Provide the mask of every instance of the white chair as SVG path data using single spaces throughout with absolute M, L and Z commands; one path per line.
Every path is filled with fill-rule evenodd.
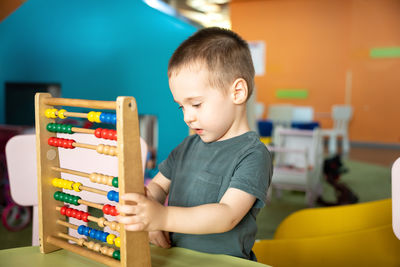
M 395 235 L 399 240 L 400 238 L 400 158 L 398 158 L 394 163 L 392 167 L 391 173 L 392 189 L 392 223 L 393 231 Z
M 292 121 L 295 122 L 312 122 L 314 119 L 314 111 L 313 107 L 309 106 L 294 106 L 293 108 L 293 112 Z
M 322 194 L 322 176 L 323 154 L 322 138 L 320 129 L 308 130 L 290 129 L 279 127 L 276 130 L 276 137 L 274 145 L 268 147 L 270 151 L 274 153 L 274 169 L 271 184 L 271 194 L 273 190 L 281 191 L 279 190 L 287 190 L 304 191 L 306 194 L 306 202 L 309 206 L 313 206 L 318 196 Z
M 28 135 L 17 135 L 10 139 L 6 145 L 6 155 L 8 172 L 10 183 L 11 196 L 16 203 L 23 206 L 33 206 L 32 246 L 39 246 L 38 207 L 37 176 L 36 147 L 36 137 L 33 133 Z M 60 167 L 67 168 L 84 172 L 96 172 L 116 176 L 118 175 L 118 169 L 117 158 L 101 155 L 92 150 L 75 148 L 71 150 L 59 149 Z M 97 144 L 101 143 L 110 145 L 112 141 L 96 138 L 91 135 L 77 133 L 73 135 L 57 135 L 63 138 L 76 139 L 84 143 Z M 104 197 L 90 192 L 85 192 L 85 199 L 90 201 L 108 203 Z M 106 186 L 92 183 L 87 179 L 77 176 L 73 176 L 73 180 L 81 182 L 82 184 L 101 189 L 107 188 Z M 141 137 L 141 150 L 143 169 L 144 173 L 147 154 L 147 144 Z M 61 177 L 67 179 L 72 176 L 67 174 L 62 173 Z M 70 222 L 73 223 L 76 219 L 70 217 Z M 73 229 L 71 235 L 77 236 Z
M 282 126 L 286 127 L 290 127 L 292 121 L 293 113 L 293 106 L 290 104 L 272 104 L 268 106 L 268 110 L 267 119 L 271 121 L 272 121 L 274 127 L 281 125 Z
M 334 105 L 332 108 L 333 129 L 327 129 L 322 132 L 323 136 L 327 136 L 329 138 L 328 145 L 329 155 L 333 155 L 337 153 L 337 141 L 338 137 L 342 137 L 342 154 L 347 155 L 350 149 L 350 145 L 348 135 L 348 126 L 353 114 L 353 108 L 348 105 Z

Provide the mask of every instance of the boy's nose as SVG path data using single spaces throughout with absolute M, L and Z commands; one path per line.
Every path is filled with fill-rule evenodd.
M 195 116 L 193 112 L 187 111 L 184 114 L 184 119 L 185 123 L 189 124 L 190 123 L 194 121 L 195 121 Z

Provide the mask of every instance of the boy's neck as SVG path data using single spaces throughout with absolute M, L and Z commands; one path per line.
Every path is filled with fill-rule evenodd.
M 246 107 L 247 106 L 243 105 L 237 108 L 236 113 L 236 118 L 231 127 L 227 136 L 222 139 L 220 139 L 220 141 L 230 139 L 241 135 L 250 131 L 252 131 L 251 130 L 248 123 L 246 111 Z

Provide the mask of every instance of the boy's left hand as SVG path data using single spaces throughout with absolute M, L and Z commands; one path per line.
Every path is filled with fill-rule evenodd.
M 166 212 L 166 207 L 162 205 L 156 201 L 149 198 L 141 194 L 135 193 L 130 193 L 123 195 L 119 198 L 125 201 L 124 205 L 119 204 L 117 208 L 120 214 L 118 217 L 118 221 L 123 224 L 125 224 L 125 229 L 129 231 L 151 231 L 162 230 L 165 222 Z M 131 204 L 130 202 L 136 202 Z

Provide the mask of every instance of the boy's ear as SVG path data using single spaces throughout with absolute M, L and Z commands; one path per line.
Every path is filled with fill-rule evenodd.
M 242 104 L 246 102 L 248 95 L 248 91 L 247 82 L 242 78 L 237 78 L 233 83 L 231 87 L 231 96 L 234 104 Z

